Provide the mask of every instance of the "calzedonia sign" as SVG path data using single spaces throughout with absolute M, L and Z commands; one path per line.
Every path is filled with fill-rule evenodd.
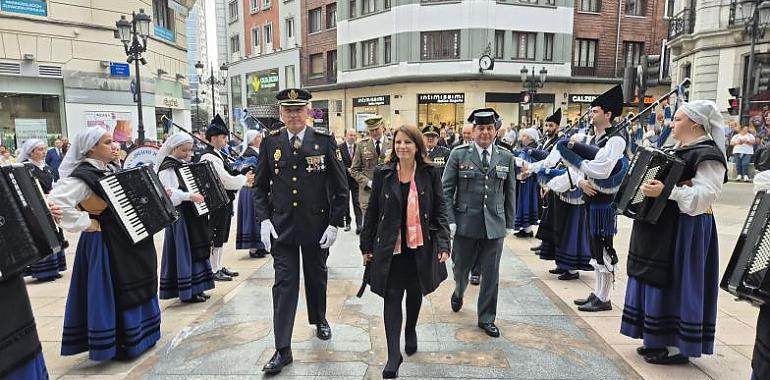
M 449 103 L 464 103 L 464 93 L 449 93 L 445 94 L 418 94 L 418 104 Z
M 354 107 L 367 106 L 373 106 L 390 105 L 390 96 L 388 95 L 383 96 L 374 96 L 355 98 L 352 99 Z

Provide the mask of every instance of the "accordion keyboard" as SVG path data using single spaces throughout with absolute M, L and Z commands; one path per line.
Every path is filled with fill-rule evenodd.
M 106 194 L 114 206 L 114 211 L 122 221 L 123 220 L 127 230 L 131 238 L 134 242 L 140 241 L 149 236 L 149 235 L 140 218 L 138 213 L 144 210 L 137 210 L 130 200 L 134 198 L 129 190 L 125 190 L 121 185 L 117 177 L 109 177 L 104 180 L 106 185 L 103 188 Z M 142 205 L 146 205 L 149 201 L 144 197 L 139 197 L 135 204 Z
M 188 192 L 202 194 L 202 192 L 199 188 L 195 180 L 190 166 L 181 166 L 179 170 L 180 175 Z M 194 207 L 195 207 L 199 215 L 204 215 L 210 212 L 205 202 L 201 202 L 199 203 L 194 203 Z
M 645 174 L 640 182 L 635 194 L 631 201 L 633 205 L 643 202 L 645 200 L 645 196 L 641 189 L 641 185 L 646 184 L 655 179 L 658 173 L 662 167 L 658 165 L 659 166 L 650 167 Z
M 748 268 L 747 276 L 745 281 L 747 286 L 756 288 L 761 286 L 770 264 L 770 222 L 764 226 L 762 237 L 756 247 L 756 254 Z

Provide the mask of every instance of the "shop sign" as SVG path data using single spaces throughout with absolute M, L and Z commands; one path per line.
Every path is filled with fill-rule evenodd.
M 122 142 L 131 140 L 132 132 L 132 128 L 131 124 L 132 120 L 132 112 L 95 111 L 84 112 L 84 120 L 87 127 L 99 127 L 113 134 L 114 141 Z
M 571 94 L 569 97 L 569 102 L 572 103 L 587 103 L 589 104 L 595 100 L 598 95 L 584 94 Z
M 36 16 L 47 16 L 47 1 L 31 0 L 0 0 L 0 11 L 12 13 L 17 13 Z
M 656 99 L 652 96 L 645 96 L 644 100 L 644 104 L 653 104 Z M 637 95 L 632 103 L 633 104 L 638 104 L 639 100 L 638 96 Z
M 180 98 L 168 96 L 161 96 L 156 98 L 156 107 L 166 108 L 173 109 L 184 109 L 184 100 Z
M 139 166 L 156 162 L 156 159 L 159 153 L 159 148 L 152 146 L 142 146 L 140 147 L 136 147 L 129 152 L 124 161 L 123 166 L 124 169 L 134 168 Z
M 464 93 L 449 93 L 447 94 L 418 94 L 418 104 L 432 104 L 436 103 L 440 104 L 447 103 L 464 103 Z
M 30 139 L 40 139 L 47 142 L 47 124 L 46 119 L 27 119 L 17 118 L 15 121 L 15 133 L 18 146 L 20 146 L 26 141 Z
M 175 34 L 172 30 L 161 27 L 157 25 L 154 25 L 154 35 L 161 38 L 171 42 L 175 42 Z
M 385 95 L 383 96 L 375 96 L 355 98 L 352 99 L 353 103 L 353 107 L 372 106 L 390 105 L 390 95 Z
M 118 77 L 130 77 L 130 66 L 126 63 L 122 63 L 110 62 L 110 75 Z
M 280 77 L 278 68 L 272 69 L 249 73 L 245 77 L 246 82 L 247 96 L 246 104 L 249 109 L 260 105 L 277 104 L 275 97 L 279 91 L 279 81 Z

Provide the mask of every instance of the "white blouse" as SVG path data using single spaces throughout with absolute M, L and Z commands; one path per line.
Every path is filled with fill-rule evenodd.
M 222 160 L 224 157 L 219 156 L 219 152 L 217 155 L 208 152 L 201 156 L 200 162 L 201 161 L 211 162 L 215 171 L 217 174 L 226 190 L 236 191 L 245 186 L 247 181 L 246 176 L 242 175 L 232 176 L 224 167 Z
M 180 187 L 176 171 L 174 168 L 170 168 L 162 170 L 158 173 L 159 181 L 163 184 L 164 188 L 171 189 L 171 194 L 170 198 L 174 206 L 178 206 L 184 201 L 189 201 L 190 199 L 191 193 L 181 190 Z
M 94 195 L 94 193 L 86 183 L 79 179 L 74 177 L 67 177 L 59 180 L 55 185 L 51 192 L 48 196 L 48 200 L 59 206 L 62 210 L 63 216 L 59 224 L 63 229 L 72 232 L 80 232 L 85 230 L 91 225 L 91 220 L 88 212 L 79 209 L 78 204 L 83 201 Z M 106 170 L 108 169 L 107 165 L 101 161 L 87 158 L 84 161 L 99 169 Z

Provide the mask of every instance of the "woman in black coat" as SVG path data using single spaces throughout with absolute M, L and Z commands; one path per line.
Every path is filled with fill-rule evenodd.
M 400 353 L 400 331 L 403 318 L 401 304 L 406 291 L 405 351 L 409 356 L 417 351 L 416 326 L 423 296 L 433 292 L 447 276 L 445 262 L 448 258 L 450 249 L 449 229 L 441 182 L 441 172 L 428 161 L 426 148 L 420 133 L 415 126 L 401 126 L 394 131 L 393 149 L 388 156 L 388 162 L 375 170 L 371 197 L 360 239 L 360 246 L 365 263 L 369 262 L 371 277 L 370 282 L 371 290 L 384 298 L 384 320 L 388 350 L 388 360 L 383 371 L 383 378 L 396 378 L 403 358 Z

